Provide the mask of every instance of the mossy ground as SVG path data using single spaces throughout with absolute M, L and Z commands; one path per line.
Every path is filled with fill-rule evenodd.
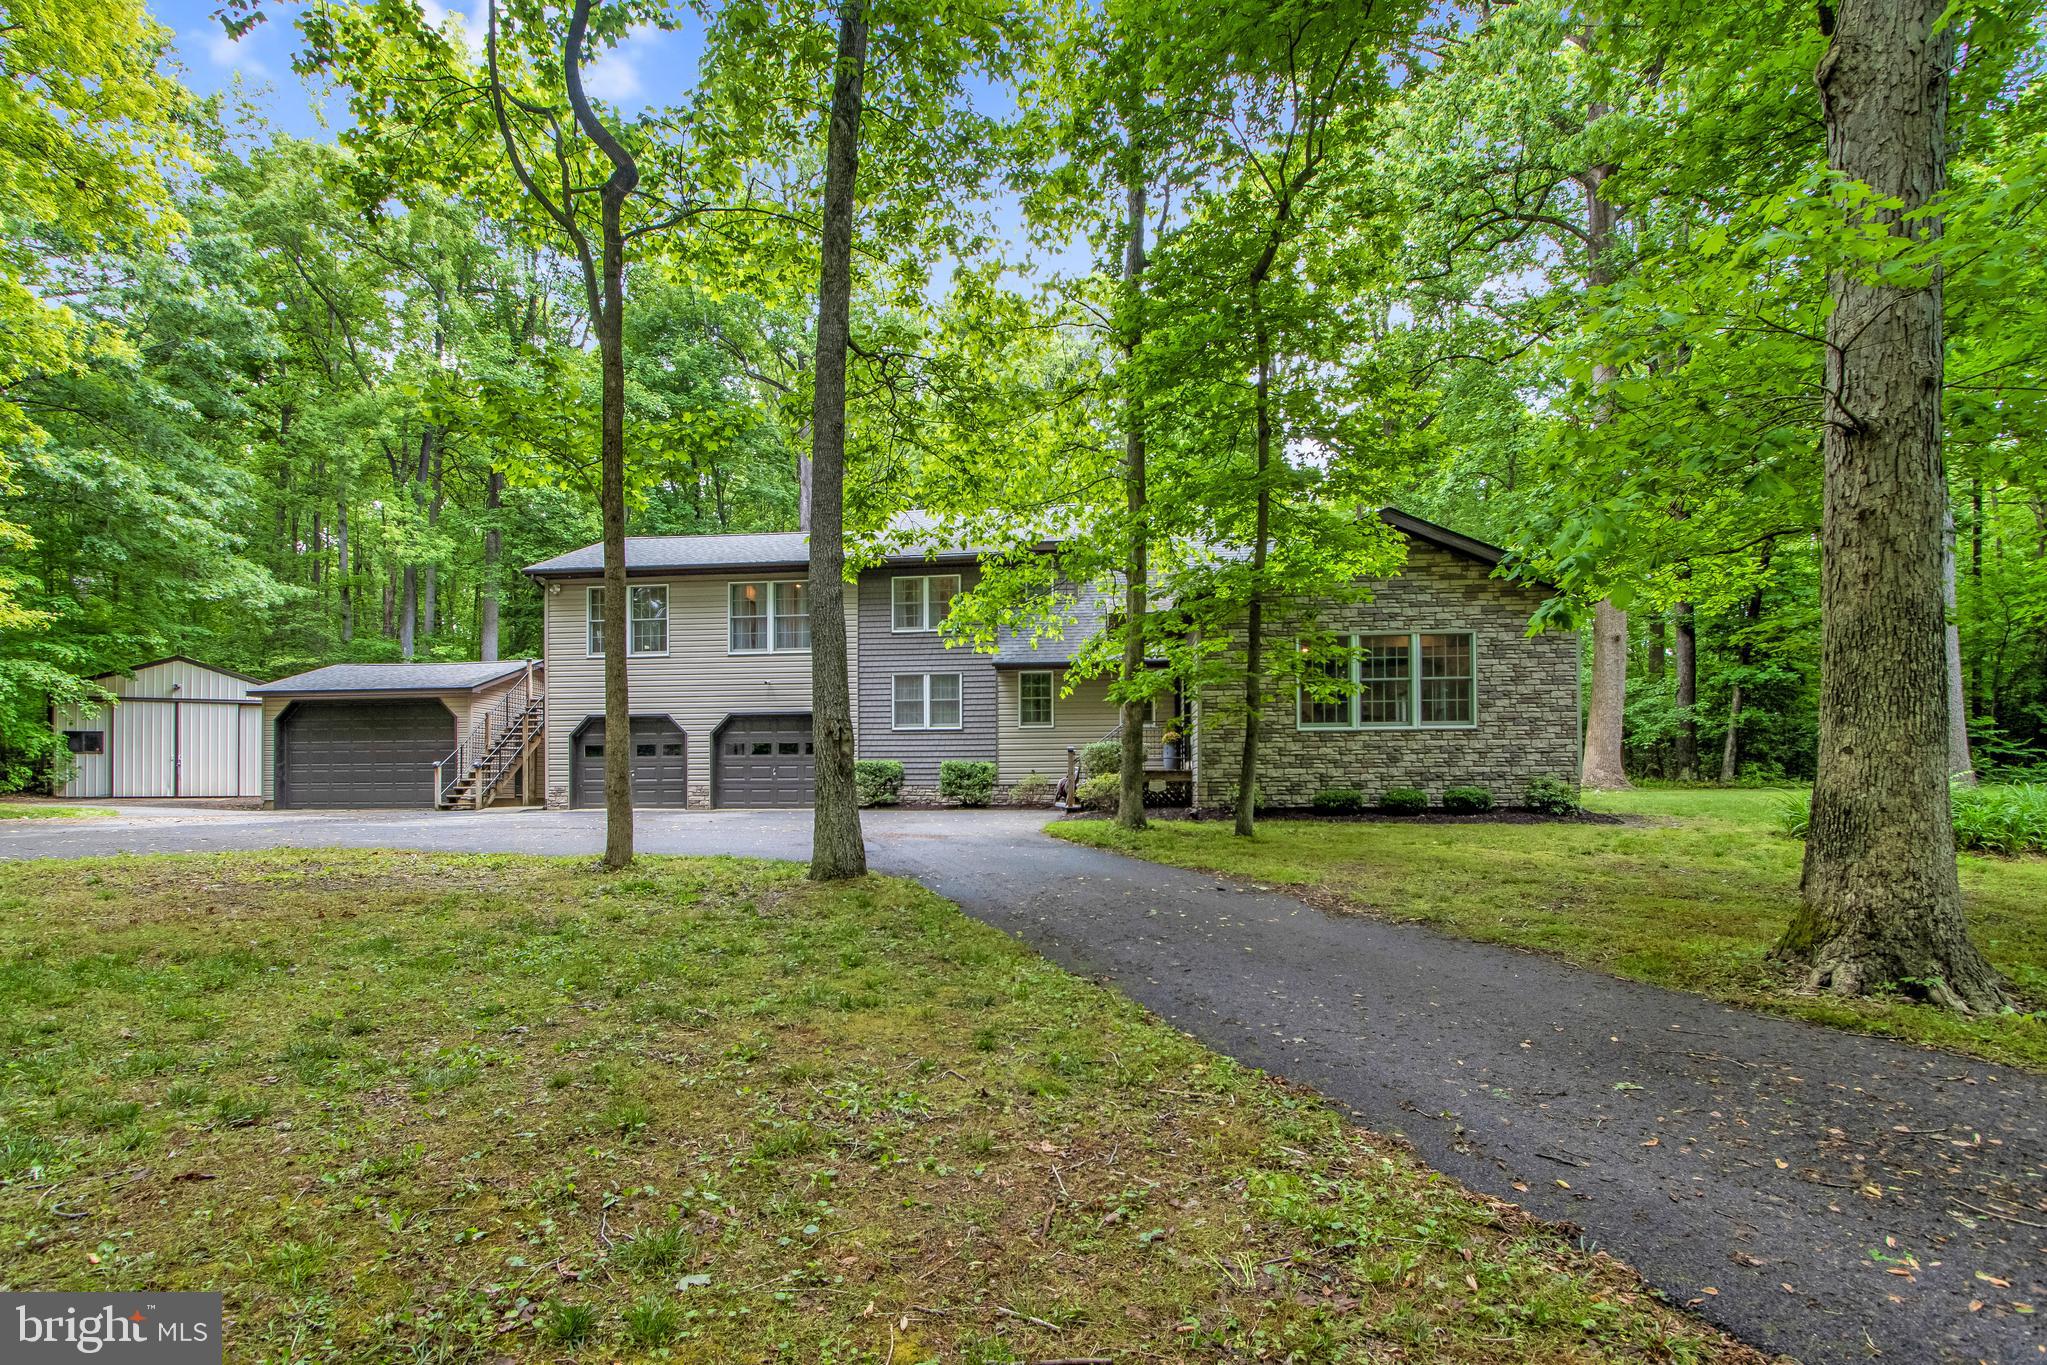
M 1768 957 L 1797 902 L 1802 844 L 1777 832 L 1784 791 L 1665 788 L 1591 796 L 1593 810 L 1635 818 L 1624 824 L 1265 820 L 1254 840 L 1236 839 L 1227 822 L 1160 822 L 1133 836 L 1104 821 L 1067 821 L 1051 828 L 1060 837 L 1154 860 L 1307 890 L 1331 908 L 1421 922 L 1470 938 L 1539 950 L 1615 974 L 1835 1025 L 1946 1047 L 2004 1063 L 2047 1069 L 2047 896 L 2047 859 L 1963 855 L 1959 866 L 1974 940 L 2034 1010 L 1993 1018 L 1965 1018 L 1899 997 L 1845 1001 L 1804 991 L 1801 975 Z
M 1546 1361 L 1748 1359 L 1750 1354 L 1658 1301 L 1626 1270 L 1425 1169 L 1403 1149 L 1166 1028 L 1114 993 L 1071 977 L 915 885 L 884 878 L 816 888 L 788 864 L 652 858 L 617 876 L 571 860 L 336 850 L 17 863 L 1 889 L 0 1284 L 9 1289 L 220 1289 L 226 1296 L 232 1361 L 779 1360 L 827 1361 L 1224 1360 Z

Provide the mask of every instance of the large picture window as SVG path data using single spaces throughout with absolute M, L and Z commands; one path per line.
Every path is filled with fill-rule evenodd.
M 667 585 L 630 586 L 628 593 L 628 651 L 630 655 L 665 654 L 667 650 Z M 594 658 L 604 653 L 602 627 L 605 589 L 600 586 L 588 588 L 586 598 L 586 652 Z
M 807 651 L 811 648 L 807 585 L 801 581 L 735 582 L 728 586 L 728 651 L 733 653 Z
M 1469 632 L 1410 632 L 1341 635 L 1303 665 L 1308 675 L 1298 691 L 1297 724 L 1303 730 L 1394 728 L 1464 728 L 1476 725 L 1475 637 Z
M 936 631 L 945 618 L 952 600 L 960 592 L 961 578 L 956 574 L 946 575 L 903 576 L 892 578 L 892 630 L 897 633 Z
M 900 674 L 893 677 L 892 729 L 900 730 L 937 729 L 962 729 L 962 680 L 960 674 Z

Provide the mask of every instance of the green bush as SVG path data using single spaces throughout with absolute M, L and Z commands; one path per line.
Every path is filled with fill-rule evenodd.
M 939 795 L 969 807 L 983 807 L 990 804 L 996 777 L 996 765 L 993 761 L 950 759 L 941 762 L 939 770 Z
M 1495 804 L 1493 795 L 1489 788 L 1474 785 L 1447 788 L 1444 793 L 1442 805 L 1446 812 L 1457 814 L 1475 814 L 1490 811 Z
M 2047 784 L 1955 784 L 1951 789 L 1951 813 L 1955 842 L 1958 849 L 1996 852 L 2004 854 L 2047 853 Z M 1788 837 L 1803 839 L 1809 836 L 1811 794 L 1801 792 L 1782 803 L 1777 813 L 1779 828 Z
M 1354 814 L 1364 811 L 1366 800 L 1363 792 L 1353 788 L 1325 788 L 1315 793 L 1311 800 L 1311 805 L 1315 810 L 1330 814 Z
M 1036 772 L 1030 772 L 1012 786 L 1008 798 L 1017 805 L 1031 805 L 1042 804 L 1050 798 L 1054 784 L 1045 776 Z
M 1577 785 L 1567 779 L 1555 777 L 1538 777 L 1529 783 L 1524 794 L 1524 806 L 1532 811 L 1553 816 L 1568 816 L 1577 814 L 1583 809 Z
M 1388 813 L 1401 815 L 1420 814 L 1428 808 L 1428 797 L 1422 789 L 1408 787 L 1395 787 L 1387 789 L 1381 794 L 1378 804 L 1381 810 Z
M 1957 846 L 1966 849 L 1985 849 L 2002 853 L 2047 852 L 2047 784 L 1988 784 L 1975 786 L 1957 785 L 1951 789 L 1952 815 Z
M 855 785 L 858 804 L 863 807 L 894 805 L 900 803 L 904 778 L 904 765 L 898 760 L 861 760 L 855 762 Z
M 1120 767 L 1120 743 L 1115 740 L 1099 740 L 1083 746 L 1079 755 L 1080 775 L 1085 778 L 1117 773 Z
M 1117 806 L 1120 796 L 1120 778 L 1114 771 L 1090 776 L 1081 781 L 1076 792 L 1074 804 L 1083 808 L 1105 811 L 1112 810 Z

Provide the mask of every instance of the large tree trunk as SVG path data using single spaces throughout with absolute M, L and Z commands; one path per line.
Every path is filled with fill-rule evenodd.
M 1147 458 L 1143 411 L 1134 362 L 1142 334 L 1139 315 L 1141 278 L 1146 264 L 1144 234 L 1147 190 L 1132 133 L 1127 190 L 1128 230 L 1124 268 L 1126 319 L 1125 354 L 1128 377 L 1125 398 L 1126 441 L 1125 480 L 1126 511 L 1129 518 L 1122 678 L 1126 687 L 1134 687 L 1145 669 L 1145 618 L 1148 601 L 1148 563 Z M 1146 827 L 1144 701 L 1129 695 L 1121 704 L 1120 782 L 1117 825 L 1135 831 Z
M 1252 553 L 1251 597 L 1247 608 L 1244 707 L 1244 726 L 1234 818 L 1234 834 L 1248 838 L 1255 834 L 1257 764 L 1264 697 L 1262 600 L 1270 530 L 1270 490 L 1268 480 L 1271 461 L 1272 432 L 1270 402 L 1271 344 L 1260 301 L 1260 282 L 1254 277 L 1251 308 L 1257 368 L 1254 395 L 1256 470 L 1257 481 Z
M 1894 987 L 1960 1010 L 1991 1011 L 2008 1003 L 2000 982 L 1966 936 L 1949 809 L 1948 676 L 1944 654 L 1943 549 L 1946 508 L 1940 402 L 1943 377 L 1942 288 L 1937 272 L 1918 289 L 1847 269 L 1832 276 L 1826 344 L 1819 752 L 1802 884 L 1803 902 L 1778 945 L 1780 953 L 1811 966 L 1811 983 L 1845 996 Z M 1955 27 L 1942 22 L 1946 0 L 1846 0 L 1817 73 L 1831 167 L 1913 214 L 1924 208 L 1943 186 L 1946 99 Z M 1923 240 L 1939 234 L 1937 217 L 1883 213 L 1893 233 Z
M 1596 604 L 1593 625 L 1593 655 L 1592 674 L 1580 784 L 1589 789 L 1617 789 L 1629 787 L 1623 761 L 1623 733 L 1628 625 L 1627 614 L 1603 598 Z
M 1672 758 L 1673 775 L 1680 780 L 1696 780 L 1698 773 L 1698 724 L 1695 710 L 1697 699 L 1697 654 L 1696 615 L 1691 601 L 1679 600 L 1673 608 L 1675 699 L 1679 720 Z
M 484 661 L 496 661 L 499 656 L 500 596 L 501 590 L 499 573 L 502 550 L 502 539 L 497 514 L 500 508 L 504 479 L 499 469 L 488 470 L 485 507 L 488 523 L 484 539 L 484 578 L 479 606 L 479 658 Z
M 623 290 L 624 256 L 623 205 L 638 184 L 637 163 L 596 115 L 584 91 L 581 67 L 591 0 L 576 0 L 563 44 L 565 87 L 577 125 L 603 153 L 613 169 L 600 190 L 601 274 L 591 302 L 598 343 L 601 376 L 600 493 L 604 595 L 600 631 L 604 647 L 606 845 L 601 864 L 609 871 L 629 866 L 634 857 L 627 621 L 629 604 L 625 557 Z
M 813 715 L 816 784 L 811 878 L 822 881 L 858 877 L 866 872 L 863 834 L 854 783 L 854 743 L 844 613 L 843 491 L 845 471 L 846 369 L 849 338 L 853 220 L 868 29 L 865 0 L 844 0 L 841 9 L 826 162 L 812 429 L 809 584 L 812 635 Z

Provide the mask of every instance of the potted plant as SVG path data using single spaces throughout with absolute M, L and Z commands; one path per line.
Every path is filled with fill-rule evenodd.
M 1174 715 L 1165 722 L 1162 733 L 1163 768 L 1169 771 L 1176 771 L 1180 769 L 1185 736 L 1180 717 Z

